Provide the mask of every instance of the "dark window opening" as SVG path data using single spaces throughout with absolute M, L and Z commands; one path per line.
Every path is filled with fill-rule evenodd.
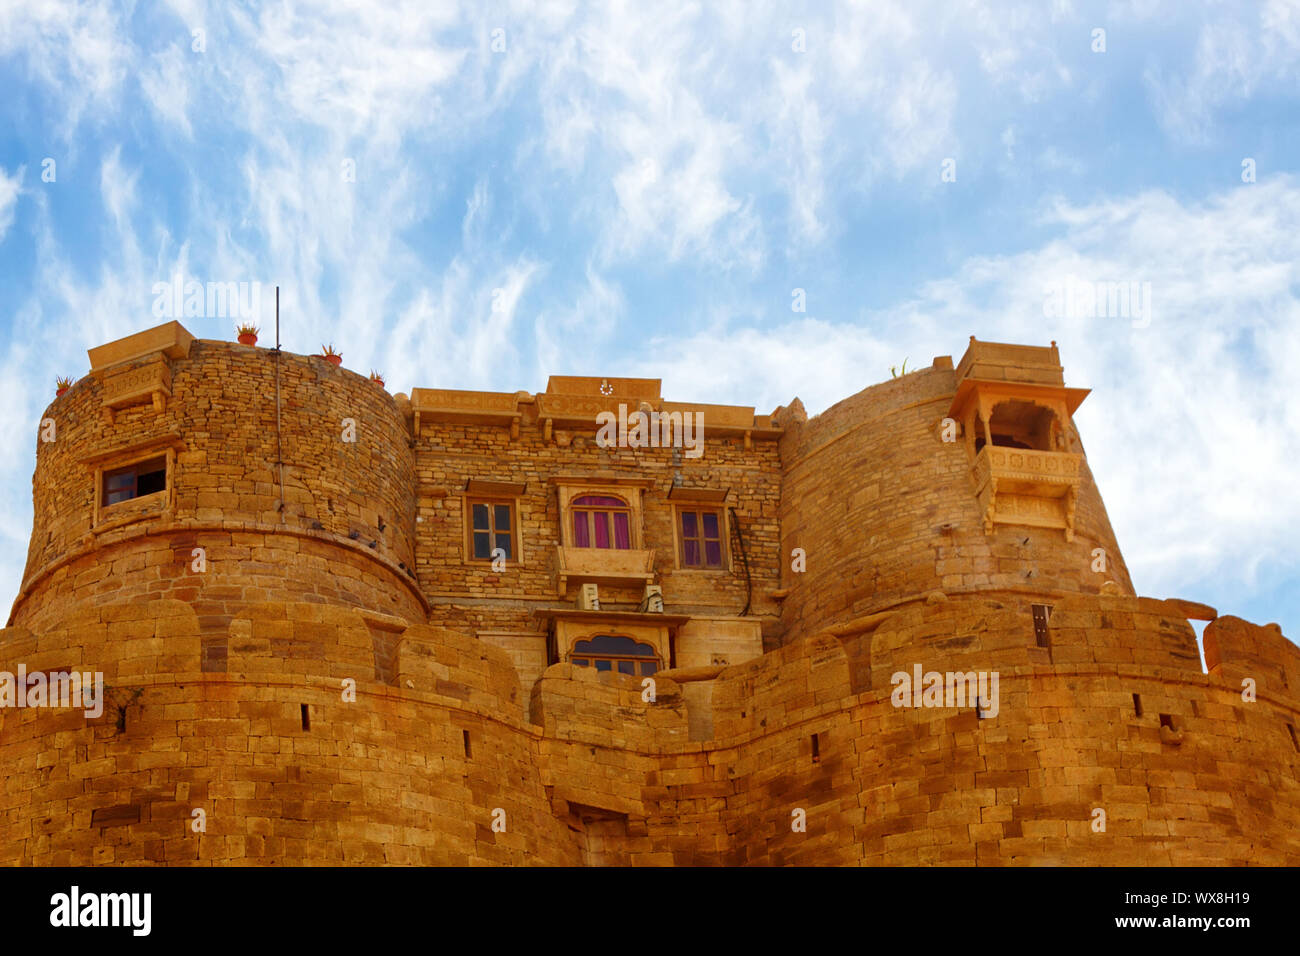
M 1048 451 L 1055 450 L 1058 443 L 1060 428 L 1054 412 L 1045 406 L 1021 400 L 1010 400 L 997 403 L 988 422 L 988 432 L 991 436 L 993 446 Z M 983 422 L 976 422 L 975 448 L 977 453 L 986 443 Z
M 166 456 L 162 456 L 103 473 L 101 505 L 106 506 L 162 491 L 166 489 Z
M 309 705 L 305 704 L 300 705 L 301 726 L 304 731 L 308 731 L 311 729 Z
M 993 433 L 993 445 L 999 447 L 1006 447 L 1032 450 L 1034 446 L 1018 440 L 1012 436 L 998 433 Z M 986 442 L 984 436 L 978 436 L 975 440 L 975 447 L 977 452 L 985 446 Z
M 493 559 L 493 551 L 499 549 L 503 552 L 506 560 L 515 560 L 514 535 L 515 524 L 512 504 L 507 502 L 481 501 L 470 501 L 471 538 L 471 552 L 473 559 L 489 561 Z
M 640 643 L 629 637 L 610 635 L 598 635 L 589 639 L 576 641 L 569 657 L 570 663 L 579 666 L 591 666 L 601 672 L 615 672 L 633 676 L 648 676 L 656 673 L 660 665 L 658 656 L 651 645 Z
M 1290 736 L 1293 747 L 1297 752 L 1300 752 L 1300 738 L 1298 738 L 1296 728 L 1290 724 L 1286 724 Z
M 1160 726 L 1169 728 L 1172 731 L 1176 731 L 1172 714 L 1159 714 Z
M 464 755 L 467 759 L 472 757 L 472 748 L 470 734 L 468 730 L 462 730 L 463 740 L 463 747 Z
M 811 735 L 812 757 L 812 761 L 817 764 L 820 760 L 820 747 L 819 734 L 815 733 Z
M 1142 705 L 1139 693 L 1133 693 L 1132 697 L 1135 714 L 1138 717 L 1144 716 L 1143 715 Z

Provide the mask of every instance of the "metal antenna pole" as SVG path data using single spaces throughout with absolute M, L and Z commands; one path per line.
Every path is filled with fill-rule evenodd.
M 280 361 L 281 344 L 280 337 L 280 292 L 278 284 L 276 288 L 275 371 L 277 462 L 278 470 L 278 487 L 279 497 L 278 508 L 281 524 L 285 522 L 284 507 L 284 481 L 281 436 Z

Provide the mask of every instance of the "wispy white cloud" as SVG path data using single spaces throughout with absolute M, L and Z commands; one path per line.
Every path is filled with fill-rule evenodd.
M 1148 93 L 1161 126 L 1171 135 L 1189 143 L 1205 143 L 1220 111 L 1231 104 L 1241 104 L 1263 88 L 1293 87 L 1300 78 L 1300 0 L 1269 0 L 1261 4 L 1218 4 L 1215 17 L 1204 20 L 1199 29 L 1195 51 L 1186 64 L 1150 66 L 1144 75 Z
M 140 72 L 139 81 L 146 100 L 170 126 L 190 139 L 193 133 L 187 112 L 189 98 L 190 72 L 193 68 L 190 61 L 196 55 L 192 48 L 184 52 L 179 45 L 172 45 L 151 57 L 149 64 Z
M 0 167 L 0 242 L 3 242 L 8 231 L 14 221 L 18 197 L 21 191 L 22 182 L 26 167 L 19 166 L 12 175 L 8 174 L 3 167 Z
M 19 0 L 0 2 L 0 58 L 13 58 L 21 62 L 29 77 L 57 93 L 64 109 L 54 120 L 54 132 L 68 141 L 90 106 L 103 109 L 117 102 L 131 60 L 131 44 L 123 37 L 122 8 L 112 2 L 75 2 L 71 0 L 49 0 L 39 3 L 24 3 Z

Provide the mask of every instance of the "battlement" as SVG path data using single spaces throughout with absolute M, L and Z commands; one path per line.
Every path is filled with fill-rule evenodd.
M 1236 674 L 1202 674 L 1181 605 L 1147 599 L 1076 596 L 1056 607 L 1046 648 L 1022 615 L 994 600 L 940 600 L 798 641 L 740 665 L 664 673 L 648 696 L 641 680 L 564 663 L 552 665 L 526 696 L 506 653 L 453 631 L 320 604 L 268 603 L 248 608 L 228 624 L 229 673 L 202 670 L 203 630 L 191 605 L 173 600 L 109 608 L 38 636 L 14 627 L 0 632 L 0 670 L 76 668 L 104 675 L 106 705 L 96 718 L 47 708 L 0 709 L 0 742 L 10 779 L 0 821 L 0 863 L 193 863 L 219 863 L 884 864 L 902 863 L 1296 864 L 1300 755 L 1290 742 L 1299 703 L 1290 687 L 1262 685 L 1256 702 L 1243 703 Z M 998 698 L 946 706 L 895 706 L 897 675 L 915 671 L 995 672 Z M 209 828 L 200 842 L 187 825 L 192 807 L 207 807 Z M 1098 805 L 1109 813 L 1104 836 L 1090 828 Z M 807 830 L 790 829 L 793 808 L 806 812 Z M 33 836 L 28 817 L 58 822 Z M 503 811 L 508 827 L 495 833 L 489 823 Z

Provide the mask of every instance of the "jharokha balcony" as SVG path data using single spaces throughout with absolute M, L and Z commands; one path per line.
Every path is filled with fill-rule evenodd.
M 654 581 L 654 550 L 571 547 L 560 545 L 557 549 L 557 592 L 563 599 L 570 583 L 591 583 L 638 588 Z
M 973 338 L 955 372 L 956 390 L 946 419 L 964 438 L 973 482 L 986 534 L 991 534 L 996 523 L 1063 529 L 1067 541 L 1073 540 L 1075 511 L 1084 455 L 1071 417 L 1089 391 L 1065 386 L 1055 341 L 1047 348 L 981 342 Z
M 1080 482 L 1082 454 L 1077 453 L 985 445 L 976 455 L 971 474 L 984 518 L 985 532 L 991 532 L 995 523 L 1012 524 L 1065 529 L 1066 540 L 1072 540 L 1076 501 Z

